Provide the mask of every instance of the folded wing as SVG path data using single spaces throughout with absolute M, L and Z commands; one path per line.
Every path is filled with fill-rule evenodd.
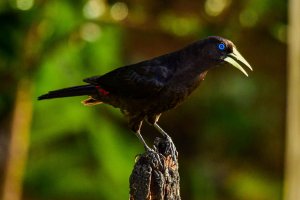
M 159 93 L 165 86 L 172 76 L 174 69 L 161 65 L 155 65 L 151 63 L 147 62 L 144 62 L 131 65 L 116 69 L 104 75 L 100 76 L 96 76 L 84 79 L 84 81 L 93 85 L 98 85 L 112 94 L 124 97 L 133 98 L 149 98 Z

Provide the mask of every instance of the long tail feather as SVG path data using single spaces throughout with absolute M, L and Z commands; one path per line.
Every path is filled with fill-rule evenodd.
M 38 97 L 38 100 L 41 100 L 55 98 L 68 97 L 77 96 L 88 95 L 92 95 L 97 93 L 97 89 L 92 85 L 84 85 L 80 86 L 77 86 L 61 89 L 53 91 L 50 91 L 46 94 L 42 95 Z

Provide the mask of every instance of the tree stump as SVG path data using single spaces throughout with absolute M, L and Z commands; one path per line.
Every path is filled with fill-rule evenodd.
M 180 200 L 180 187 L 179 183 L 180 179 L 178 169 L 178 153 L 175 146 L 170 138 L 156 138 L 154 142 L 154 151 L 150 152 L 146 152 L 138 156 L 134 168 L 130 177 L 130 200 Z

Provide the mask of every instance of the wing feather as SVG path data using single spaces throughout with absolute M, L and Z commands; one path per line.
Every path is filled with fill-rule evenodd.
M 86 82 L 94 85 L 98 85 L 113 94 L 125 97 L 138 98 L 148 98 L 159 93 L 165 86 L 168 81 L 172 76 L 173 70 L 166 66 L 160 65 L 154 64 L 156 65 L 151 65 L 151 63 L 144 62 L 136 64 L 119 68 L 101 76 L 94 76 L 83 80 Z

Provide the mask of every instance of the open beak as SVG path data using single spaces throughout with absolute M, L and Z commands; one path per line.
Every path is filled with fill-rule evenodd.
M 239 63 L 241 63 L 245 65 L 247 67 L 252 71 L 253 71 L 252 67 L 250 65 L 237 50 L 237 49 L 233 47 L 233 52 L 229 54 L 228 55 L 224 60 L 225 61 L 229 63 L 241 71 L 247 76 L 248 76 L 247 72 L 245 71 Z

